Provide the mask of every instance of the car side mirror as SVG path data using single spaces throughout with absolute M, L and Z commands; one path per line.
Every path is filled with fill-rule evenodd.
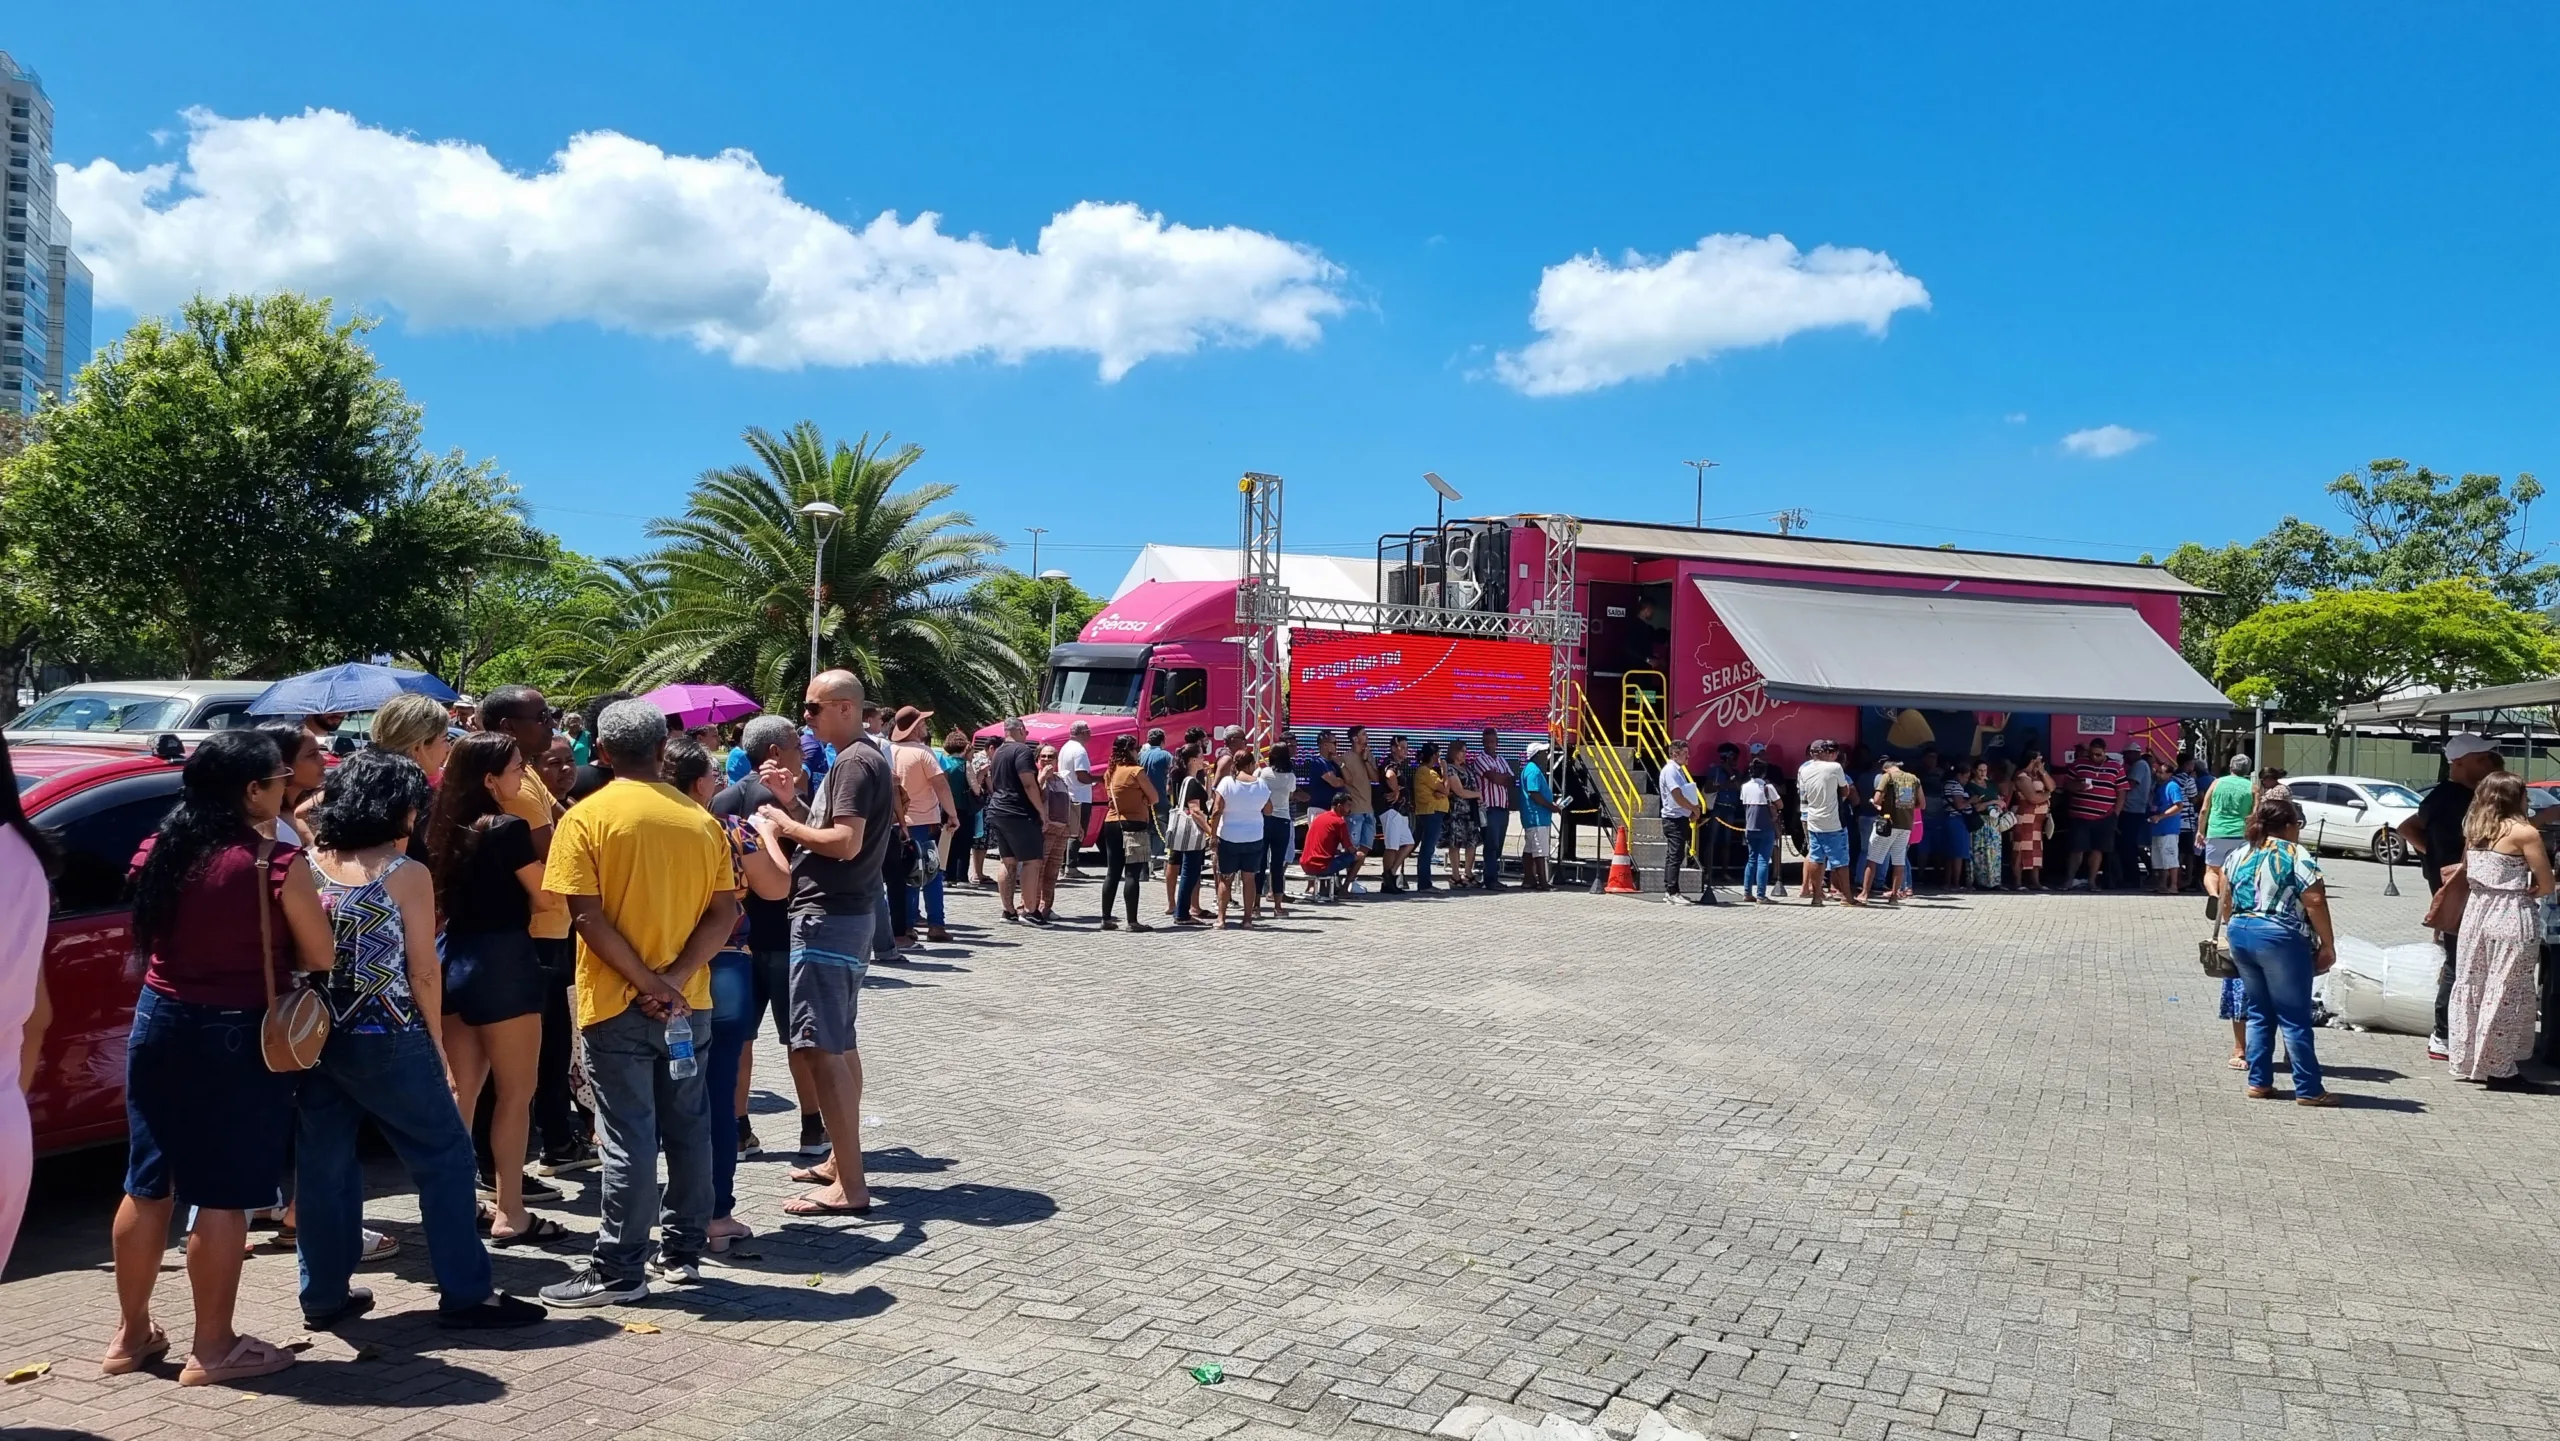
M 2368 803 L 2360 797 L 2351 799 L 2347 803 L 2351 809 L 2361 812 L 2368 808 Z

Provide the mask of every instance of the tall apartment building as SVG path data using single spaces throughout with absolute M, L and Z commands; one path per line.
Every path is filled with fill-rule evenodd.
M 5 216 L 0 216 L 0 406 L 31 412 L 45 393 L 66 394 L 69 381 L 90 356 L 91 277 L 70 248 L 70 226 L 55 207 L 55 174 L 51 156 L 53 111 L 39 77 L 0 50 L 0 124 L 5 124 Z

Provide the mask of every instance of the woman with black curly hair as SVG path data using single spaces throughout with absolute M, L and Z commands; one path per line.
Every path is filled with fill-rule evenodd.
M 370 1118 L 400 1157 L 418 1191 L 421 1220 L 438 1289 L 440 1325 L 463 1328 L 519 1326 L 543 1319 L 543 1308 L 495 1293 L 490 1258 L 476 1231 L 474 1144 L 449 1088 L 442 1050 L 443 985 L 436 949 L 434 891 L 426 867 L 410 865 L 406 851 L 431 797 L 424 770 L 402 755 L 374 747 L 351 756 L 328 777 L 314 813 L 311 861 L 334 934 L 335 963 L 326 989 L 335 1022 L 319 1062 L 305 1076 L 295 1150 L 303 1311 L 307 1325 L 322 1329 L 363 1314 L 372 1305 L 371 1291 L 348 1284 L 361 1252 L 363 1181 L 356 1146 L 360 1122 Z
M 301 851 L 279 849 L 262 831 L 274 821 L 292 775 L 272 738 L 246 730 L 214 733 L 185 762 L 182 796 L 134 857 L 132 946 L 143 973 L 127 1055 L 128 1170 L 112 1236 L 121 1321 L 101 1366 L 110 1375 L 138 1370 L 169 1349 L 169 1339 L 151 1322 L 150 1299 L 166 1247 L 172 1207 L 181 1197 L 198 1210 L 187 1261 L 195 1305 L 195 1333 L 182 1384 L 224 1383 L 274 1373 L 293 1363 L 293 1354 L 234 1330 L 233 1320 L 249 1210 L 276 1205 L 293 1123 L 294 1077 L 266 1069 L 260 1039 L 268 988 L 287 989 L 299 971 L 326 971 L 333 962 L 329 928 Z

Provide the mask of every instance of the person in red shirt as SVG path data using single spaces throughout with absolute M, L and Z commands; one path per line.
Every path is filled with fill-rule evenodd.
M 1351 798 L 1348 791 L 1335 794 L 1326 810 L 1316 813 L 1309 822 L 1307 838 L 1299 859 L 1301 870 L 1312 880 L 1320 882 L 1347 874 L 1355 862 L 1357 854 L 1352 845 L 1348 819 Z M 1318 893 L 1323 895 L 1325 888 L 1320 886 Z

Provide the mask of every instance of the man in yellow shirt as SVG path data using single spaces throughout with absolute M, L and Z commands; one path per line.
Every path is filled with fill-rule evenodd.
M 668 730 L 665 714 L 646 702 L 631 699 L 604 708 L 595 723 L 596 746 L 616 778 L 560 817 L 548 857 L 544 886 L 567 897 L 579 944 L 573 1001 L 596 1101 L 601 1158 L 600 1229 L 587 1267 L 542 1292 L 552 1305 L 590 1307 L 644 1299 L 650 1271 L 669 1281 L 697 1281 L 713 1200 L 709 1116 L 697 1048 L 709 1046 L 711 1030 L 710 960 L 731 935 L 739 912 L 729 845 L 716 819 L 659 779 Z M 655 1261 L 649 1259 L 650 1229 L 660 1210 L 656 1155 L 667 1154 L 666 1221 Z
M 593 1168 L 598 1161 L 575 1119 L 569 1077 L 574 1032 L 568 994 L 575 970 L 575 950 L 567 907 L 535 911 L 529 932 L 544 975 L 544 1012 L 533 1120 L 542 1142 L 540 1174 L 553 1177 Z M 526 761 L 523 783 L 506 809 L 531 828 L 536 856 L 546 863 L 561 805 L 541 774 L 556 736 L 544 694 L 529 686 L 505 685 L 484 696 L 477 710 L 479 726 L 512 738 Z

